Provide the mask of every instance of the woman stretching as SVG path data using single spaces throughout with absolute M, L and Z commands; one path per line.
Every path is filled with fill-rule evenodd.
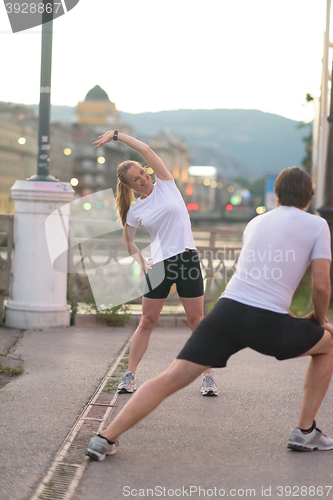
M 189 215 L 182 197 L 171 174 L 162 161 L 147 144 L 116 130 L 107 132 L 96 140 L 93 144 L 97 148 L 112 140 L 118 140 L 142 154 L 147 164 L 155 173 L 156 181 L 154 185 L 147 172 L 138 162 L 129 160 L 119 164 L 117 171 L 118 182 L 116 198 L 121 222 L 124 227 L 123 241 L 129 252 L 143 266 L 149 288 L 142 298 L 142 316 L 133 337 L 130 348 L 128 369 L 118 386 L 118 393 L 131 393 L 136 390 L 135 372 L 148 347 L 150 336 L 157 323 L 163 306 L 170 291 L 172 284 L 176 283 L 177 291 L 186 313 L 189 326 L 193 332 L 203 318 L 204 297 L 203 292 L 203 282 L 198 255 L 193 238 Z M 152 238 L 151 251 L 152 259 L 145 259 L 133 241 L 136 229 L 140 224 L 144 226 Z M 202 396 L 218 396 L 218 391 L 210 369 L 204 373 L 201 389 Z M 134 191 L 138 192 L 140 196 L 135 202 Z M 161 283 L 158 278 L 161 274 L 164 278 Z

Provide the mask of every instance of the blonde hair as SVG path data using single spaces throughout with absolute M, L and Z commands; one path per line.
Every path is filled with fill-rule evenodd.
M 123 226 L 125 226 L 127 214 L 132 202 L 135 201 L 134 190 L 128 186 L 128 184 L 125 179 L 125 175 L 132 165 L 138 165 L 141 169 L 141 164 L 138 162 L 130 160 L 126 160 L 120 164 L 117 169 L 117 176 L 118 180 L 116 196 L 116 201 L 118 208 L 120 219 Z

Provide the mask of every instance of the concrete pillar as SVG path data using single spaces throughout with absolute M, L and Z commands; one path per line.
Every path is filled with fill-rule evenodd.
M 58 272 L 53 269 L 46 240 L 45 221 L 51 213 L 72 201 L 74 196 L 74 191 L 70 183 L 37 181 L 16 181 L 12 189 L 12 197 L 15 203 L 14 254 L 12 287 L 9 301 L 6 306 L 5 324 L 10 327 L 26 329 L 68 326 L 70 321 L 70 309 L 67 303 L 67 276 L 66 269 L 62 272 Z M 69 205 L 62 209 L 64 223 L 68 229 Z

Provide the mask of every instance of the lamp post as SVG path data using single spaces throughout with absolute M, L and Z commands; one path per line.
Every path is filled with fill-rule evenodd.
M 49 175 L 50 153 L 50 112 L 51 106 L 50 102 L 51 82 L 52 50 L 53 22 L 54 0 L 43 0 L 44 8 L 42 16 L 42 31 L 41 54 L 41 68 L 40 91 L 39 114 L 38 143 L 37 174 L 27 179 L 30 181 L 58 181 L 54 176 Z M 52 8 L 50 10 L 50 3 Z
M 332 63 L 332 81 L 331 88 L 330 111 L 328 118 L 328 137 L 326 161 L 325 177 L 324 190 L 324 205 L 317 210 L 321 216 L 326 219 L 330 228 L 331 234 L 331 238 L 332 250 L 333 252 L 333 60 Z M 332 304 L 333 298 L 333 266 L 331 266 L 331 288 L 332 286 L 331 302 Z
M 37 175 L 27 180 L 17 180 L 11 189 L 12 197 L 15 202 L 15 252 L 13 262 L 13 275 L 11 295 L 6 306 L 6 325 L 10 327 L 24 329 L 68 326 L 70 321 L 70 313 L 67 301 L 67 267 L 62 273 L 54 270 L 50 256 L 54 249 L 49 249 L 46 231 L 46 219 L 53 220 L 56 228 L 60 214 L 62 223 L 67 235 L 69 219 L 69 206 L 74 196 L 74 191 L 70 183 L 60 182 L 49 174 L 50 150 L 50 100 L 52 45 L 53 0 L 43 0 L 44 6 L 42 32 L 41 80 L 40 91 L 38 145 L 39 146 Z M 52 7 L 50 12 L 50 3 Z

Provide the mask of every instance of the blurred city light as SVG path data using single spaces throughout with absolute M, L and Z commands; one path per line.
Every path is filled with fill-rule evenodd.
M 212 181 L 211 183 L 211 187 L 214 188 L 218 187 L 217 186 L 217 182 L 216 181 Z
M 91 208 L 91 204 L 87 202 L 85 204 L 84 202 L 83 208 L 86 210 L 90 210 Z
M 102 209 L 103 207 L 103 203 L 99 201 L 95 203 L 95 205 L 97 209 Z
M 77 178 L 73 178 L 70 180 L 70 184 L 75 187 L 76 186 L 77 186 L 79 182 Z
M 199 207 L 197 203 L 189 203 L 187 206 L 188 210 L 198 210 Z
M 186 188 L 186 195 L 190 196 L 190 194 L 191 196 L 193 192 L 193 188 L 191 184 L 188 184 Z
M 212 166 L 190 166 L 188 170 L 188 174 L 191 176 L 204 176 L 202 177 L 209 176 L 214 176 L 216 173 L 216 168 Z
M 102 156 L 101 156 L 97 158 L 97 162 L 100 164 L 104 164 L 105 162 L 105 158 Z
M 257 215 L 258 214 L 262 214 L 266 212 L 266 207 L 264 206 L 260 206 L 256 208 Z
M 226 206 L 226 210 L 229 211 L 231 211 L 233 209 L 233 205 L 231 204 L 227 204 Z
M 232 193 L 234 191 L 234 187 L 230 185 L 230 186 L 227 187 L 227 191 L 230 193 Z
M 147 168 L 147 173 L 151 175 L 152 174 L 154 173 L 154 170 L 150 167 Z
M 220 189 L 224 188 L 223 187 L 223 183 L 222 182 L 218 182 L 217 184 L 217 188 Z
M 247 190 L 246 190 L 242 192 L 242 198 L 245 199 L 250 199 L 252 197 L 251 193 Z
M 242 197 L 241 196 L 237 194 L 238 195 L 233 195 L 230 200 L 230 203 L 233 205 L 240 205 L 242 201 Z
M 203 183 L 205 186 L 209 186 L 210 184 L 210 180 L 208 179 L 204 179 Z
M 25 144 L 26 143 L 26 139 L 23 137 L 22 137 L 18 139 L 18 143 L 21 145 Z
M 68 156 L 71 155 L 72 151 L 70 148 L 65 148 L 63 151 L 64 154 Z

